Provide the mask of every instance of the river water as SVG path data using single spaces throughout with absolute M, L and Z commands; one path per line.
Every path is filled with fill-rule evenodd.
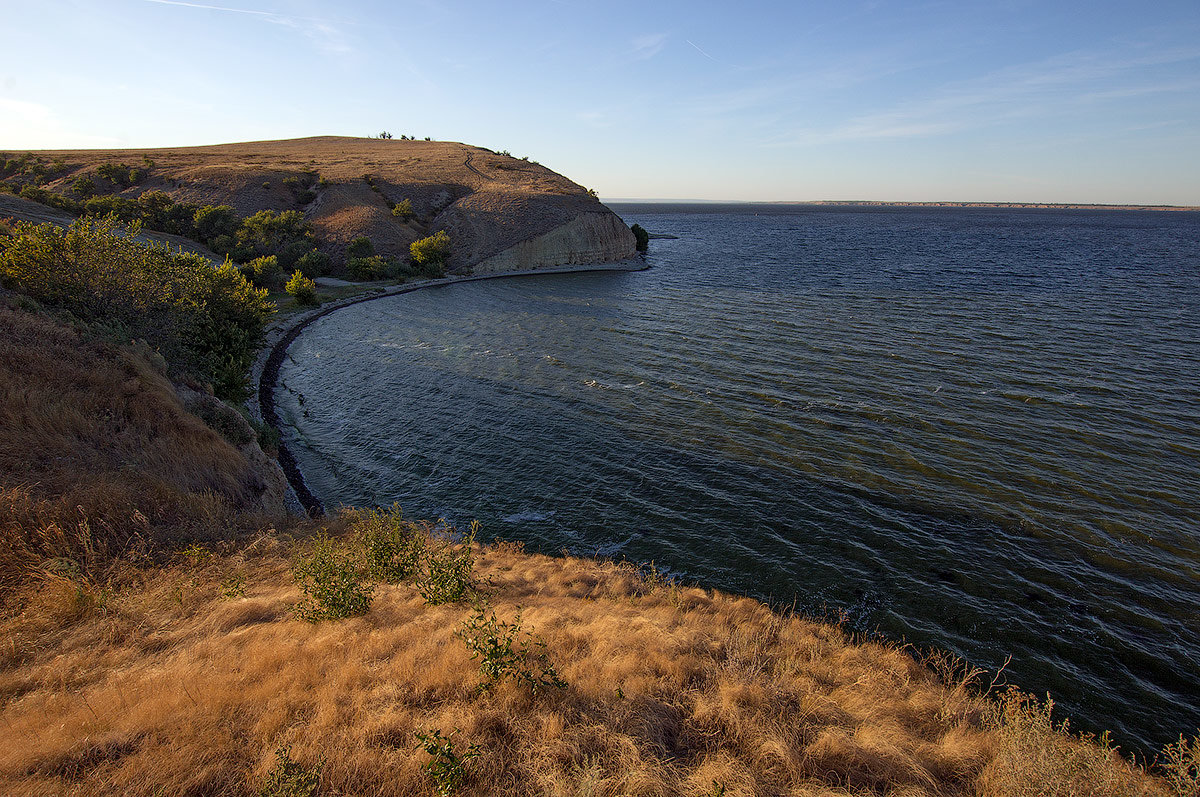
M 524 540 L 531 548 L 650 561 L 685 579 L 844 619 L 854 628 L 956 652 L 978 666 L 1006 668 L 1008 681 L 1053 697 L 1083 727 L 1112 730 L 1123 746 L 1154 750 L 1200 723 L 1200 214 L 1163 212 L 642 205 L 617 208 L 625 220 L 678 239 L 652 241 L 648 271 L 524 277 L 440 287 L 351 306 L 316 322 L 293 345 L 281 373 L 280 412 L 309 486 L 329 505 L 402 505 L 409 516 L 481 521 L 487 536 Z

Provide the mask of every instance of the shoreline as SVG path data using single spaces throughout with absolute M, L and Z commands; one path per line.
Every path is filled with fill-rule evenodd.
M 278 462 L 286 478 L 288 489 L 286 500 L 290 510 L 313 517 L 321 517 L 326 513 L 322 500 L 310 491 L 295 456 L 283 439 L 275 398 L 280 369 L 290 346 L 311 323 L 343 308 L 369 301 L 413 292 L 427 288 L 503 278 L 598 272 L 636 272 L 648 270 L 650 266 L 644 259 L 615 261 L 611 263 L 586 264 L 448 277 L 377 288 L 365 294 L 357 294 L 332 301 L 316 308 L 284 319 L 267 330 L 265 343 L 251 369 L 250 380 L 255 387 L 253 396 L 245 403 L 252 418 L 280 431 Z

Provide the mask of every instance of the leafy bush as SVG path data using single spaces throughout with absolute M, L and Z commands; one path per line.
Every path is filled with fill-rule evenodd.
M 43 204 L 72 213 L 78 212 L 79 204 L 73 199 L 45 189 L 30 185 L 25 185 L 18 190 L 17 194 L 23 198 Z
M 444 272 L 445 263 L 449 260 L 451 243 L 449 236 L 443 229 L 433 235 L 413 242 L 410 246 L 410 256 L 413 263 L 420 267 L 422 273 L 432 276 L 437 276 Z
M 631 228 L 636 240 L 636 247 L 637 251 L 644 252 L 648 250 L 649 238 L 648 232 L 638 224 L 635 223 Z
M 316 249 L 310 251 L 298 259 L 295 264 L 305 275 L 311 278 L 321 276 L 327 274 L 332 262 L 330 256 Z
M 127 188 L 139 182 L 145 175 L 144 171 L 123 163 L 109 164 L 102 164 L 96 168 L 96 175 L 111 182 L 120 188 Z
M 163 245 L 147 246 L 135 238 L 138 227 L 135 223 L 128 233 L 119 230 L 115 218 L 77 220 L 67 228 L 18 222 L 13 238 L 0 239 L 0 282 L 48 306 L 71 312 L 80 320 L 126 339 L 141 338 L 158 349 L 174 367 L 211 383 L 219 396 L 237 398 L 243 396 L 247 371 L 274 308 L 262 290 L 255 290 L 229 261 L 218 267 L 196 254 L 175 254 Z
M 275 253 L 283 269 L 292 269 L 299 261 L 303 257 L 313 250 L 315 245 L 313 239 L 307 239 L 294 240 L 285 244 Z
M 471 591 L 474 585 L 472 574 L 474 561 L 472 545 L 479 524 L 473 523 L 469 534 L 458 547 L 446 542 L 427 551 L 416 579 L 417 589 L 427 603 L 433 605 L 463 600 Z
M 315 306 L 320 304 L 316 291 L 316 286 L 313 280 L 306 277 L 301 270 L 296 270 L 285 286 L 285 290 L 299 305 Z
M 91 177 L 84 176 L 77 179 L 72 186 L 72 191 L 82 199 L 87 199 L 92 197 L 95 192 L 95 184 Z
M 527 632 L 522 635 L 520 613 L 512 623 L 499 621 L 494 613 L 489 616 L 480 611 L 466 622 L 464 629 L 459 632 L 471 653 L 471 659 L 479 660 L 481 676 L 485 679 L 479 687 L 484 690 L 506 677 L 528 686 L 532 692 L 549 687 L 564 688 L 568 685 L 558 674 L 547 653 L 545 642 Z
M 401 219 L 407 221 L 413 218 L 415 214 L 411 201 L 406 198 L 395 204 L 392 209 L 392 215 Z
M 404 522 L 399 508 L 395 505 L 390 511 L 378 510 L 367 510 L 356 513 L 354 524 L 364 551 L 368 575 L 372 578 L 389 583 L 400 583 L 416 575 L 424 552 L 423 536 L 410 525 Z
M 362 258 L 366 258 L 376 254 L 373 244 L 369 238 L 365 236 L 360 236 L 353 239 L 349 244 L 347 248 L 347 256 L 349 259 Z
M 290 758 L 290 745 L 278 749 L 275 754 L 276 761 L 266 780 L 259 791 L 259 797 L 311 797 L 317 793 L 320 785 L 321 772 L 325 764 L 325 758 L 320 758 L 312 767 L 306 767 Z
M 378 255 L 374 256 L 353 258 L 348 261 L 347 268 L 350 277 L 355 280 L 368 281 L 382 279 L 387 276 L 390 270 L 390 264 L 388 260 Z
M 272 254 L 280 254 L 288 245 L 300 242 L 308 243 L 306 251 L 311 248 L 315 241 L 311 226 L 305 219 L 301 212 L 293 210 L 279 213 L 269 210 L 263 210 L 243 220 L 236 233 L 237 247 L 233 257 L 239 260 L 247 260 L 257 256 Z M 284 267 L 290 267 L 295 261 L 291 263 L 284 262 Z M 303 253 L 295 253 L 295 258 L 299 258 Z
M 256 286 L 263 288 L 269 288 L 277 283 L 282 272 L 278 257 L 274 255 L 269 255 L 256 258 L 245 264 L 240 269 L 243 275 Z
M 192 221 L 192 227 L 196 238 L 221 254 L 228 254 L 234 242 L 233 238 L 237 232 L 239 224 L 232 207 L 228 205 L 206 205 L 195 210 Z M 217 250 L 215 245 L 219 242 L 224 243 L 222 239 L 229 239 L 229 248 L 224 251 Z
M 461 754 L 455 751 L 453 741 L 454 731 L 448 736 L 444 736 L 436 729 L 431 732 L 415 732 L 420 745 L 432 758 L 424 765 L 424 769 L 433 781 L 436 792 L 442 797 L 448 797 L 453 794 L 467 777 L 470 762 L 481 755 L 479 746 L 473 743 Z
M 313 622 L 325 619 L 340 619 L 365 613 L 369 610 L 373 597 L 373 586 L 369 583 L 352 553 L 324 534 L 314 540 L 308 553 L 299 557 L 293 567 L 293 574 L 305 596 L 305 600 L 293 606 L 293 611 L 298 618 Z

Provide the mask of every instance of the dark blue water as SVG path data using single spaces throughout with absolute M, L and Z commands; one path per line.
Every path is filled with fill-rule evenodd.
M 978 665 L 997 668 L 1009 657 L 1008 680 L 1056 699 L 1084 727 L 1113 730 L 1122 744 L 1154 749 L 1200 723 L 1200 213 L 913 209 L 856 209 L 621 207 L 625 221 L 680 238 L 653 241 L 647 272 L 526 277 L 437 288 L 354 306 L 319 321 L 296 342 L 282 374 L 282 409 L 310 486 L 330 504 L 402 504 L 410 516 L 480 519 L 489 535 L 522 540 L 537 548 L 650 560 L 690 580 L 811 610 L 843 612 L 857 628 L 953 650 Z

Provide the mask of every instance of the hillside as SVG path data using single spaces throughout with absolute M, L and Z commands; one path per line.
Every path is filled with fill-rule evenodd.
M 451 273 L 500 271 L 619 260 L 634 255 L 634 238 L 622 221 L 579 185 L 537 163 L 454 142 L 332 137 L 148 150 L 71 150 L 5 154 L 12 164 L 28 158 L 37 171 L 9 169 L 18 178 L 11 187 L 29 184 L 28 175 L 37 174 L 35 184 L 62 197 L 90 196 L 94 193 L 134 199 L 150 192 L 162 192 L 177 202 L 230 207 L 243 218 L 261 211 L 300 211 L 312 228 L 320 249 L 342 264 L 350 241 L 366 235 L 381 256 L 407 257 L 410 243 L 444 229 L 453 243 L 448 268 Z M 411 219 L 394 215 L 391 208 L 407 199 L 412 206 Z

